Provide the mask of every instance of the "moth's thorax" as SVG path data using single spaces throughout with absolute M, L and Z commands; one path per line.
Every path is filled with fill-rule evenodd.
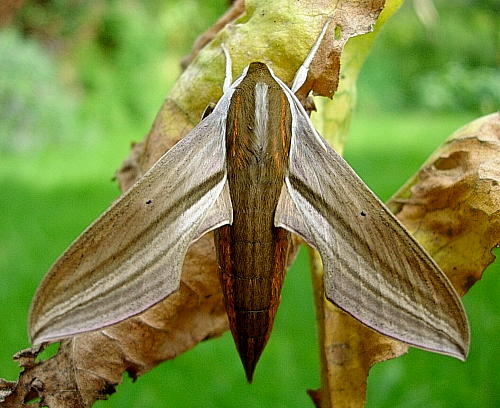
M 226 145 L 229 164 L 236 169 L 240 169 L 259 162 L 262 166 L 272 165 L 279 173 L 287 169 L 290 144 L 291 114 L 287 98 L 279 85 L 271 75 L 266 65 L 262 63 L 251 63 L 247 75 L 235 90 L 231 99 L 226 126 Z
M 234 91 L 229 108 L 226 131 L 227 175 L 233 211 L 232 240 L 236 248 L 240 242 L 260 242 L 250 253 L 240 256 L 257 256 L 272 262 L 274 223 L 274 216 L 285 177 L 288 170 L 288 161 L 291 137 L 291 114 L 287 98 L 278 83 L 274 80 L 265 64 L 252 62 L 246 76 Z M 270 267 L 262 265 L 257 268 L 259 274 L 271 274 Z M 237 268 L 246 268 L 245 263 L 239 262 Z

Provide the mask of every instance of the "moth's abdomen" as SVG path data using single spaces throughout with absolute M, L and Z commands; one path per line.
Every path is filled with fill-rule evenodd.
M 251 382 L 255 366 L 269 338 L 280 299 L 281 290 L 285 272 L 289 242 L 289 234 L 285 229 L 275 228 L 271 231 L 274 239 L 270 242 L 260 242 L 256 240 L 252 242 L 235 242 L 234 238 L 237 233 L 232 226 L 225 226 L 216 231 L 216 238 L 219 266 L 219 275 L 224 296 L 230 327 L 249 382 Z
M 251 382 L 255 366 L 270 335 L 279 301 L 286 266 L 290 235 L 286 230 L 274 226 L 275 212 L 287 170 L 291 136 L 291 114 L 286 96 L 272 77 L 264 64 L 254 63 L 249 66 L 248 74 L 234 92 L 228 113 L 226 129 L 227 174 L 233 212 L 233 224 L 216 230 L 215 239 L 218 257 L 220 277 L 231 330 L 248 378 Z
M 230 185 L 236 186 L 244 180 L 251 182 L 252 188 L 250 193 L 238 192 L 232 193 L 233 207 L 233 224 L 225 226 L 216 231 L 215 238 L 218 256 L 219 274 L 231 331 L 244 367 L 248 381 L 251 382 L 255 366 L 269 338 L 280 299 L 280 295 L 285 272 L 290 235 L 286 230 L 274 227 L 274 216 L 275 198 L 278 194 L 278 187 L 271 183 L 259 183 L 254 176 L 264 170 L 259 166 L 253 166 L 251 171 L 230 177 Z

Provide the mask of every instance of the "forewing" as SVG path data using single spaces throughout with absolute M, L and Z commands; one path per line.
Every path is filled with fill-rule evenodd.
M 466 316 L 459 298 L 446 276 L 423 249 L 337 153 L 317 134 L 300 104 L 289 90 L 284 89 L 292 106 L 293 128 L 289 174 L 286 180 L 276 213 L 275 224 L 298 234 L 319 251 L 323 261 L 326 297 L 335 304 L 363 323 L 381 333 L 419 347 L 464 359 L 468 351 L 469 331 Z
M 160 301 L 178 288 L 183 261 L 189 245 L 203 233 L 225 223 L 231 223 L 232 209 L 226 194 L 221 193 L 226 182 L 225 163 L 225 119 L 230 95 L 225 95 L 213 112 L 169 151 L 128 191 L 82 234 L 56 262 L 43 281 L 34 298 L 30 315 L 30 337 L 35 344 L 98 328 L 118 322 L 138 313 Z

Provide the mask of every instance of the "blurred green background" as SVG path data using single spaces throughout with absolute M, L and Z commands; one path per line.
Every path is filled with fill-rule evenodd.
M 112 177 L 129 150 L 131 142 L 143 139 L 179 71 L 179 60 L 188 53 L 195 38 L 213 23 L 226 9 L 226 1 L 185 0 L 181 1 L 99 0 L 94 2 L 54 0 L 26 1 L 15 15 L 0 15 L 0 158 L 0 320 L 0 377 L 14 380 L 19 372 L 10 355 L 27 346 L 26 322 L 28 309 L 33 292 L 52 262 L 83 229 L 119 194 Z M 344 155 L 360 175 L 383 199 L 387 199 L 449 134 L 476 117 L 497 110 L 500 101 L 499 4 L 492 0 L 408 1 L 384 28 L 360 76 L 358 105 Z M 206 342 L 138 379 L 134 385 L 127 377 L 108 402 L 97 402 L 96 407 L 147 407 L 166 406 L 189 407 L 296 407 L 313 406 L 304 390 L 319 387 L 318 358 L 314 312 L 306 253 L 304 249 L 286 279 L 281 306 L 271 340 L 257 368 L 253 386 L 247 385 L 230 335 Z M 498 301 L 500 265 L 497 261 L 464 298 L 472 329 L 472 348 L 467 363 L 413 349 L 403 358 L 377 365 L 370 374 L 367 407 L 500 407 L 500 305 Z

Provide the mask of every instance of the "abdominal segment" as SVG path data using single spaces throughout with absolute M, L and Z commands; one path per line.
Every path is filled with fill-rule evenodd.
M 251 241 L 235 242 L 235 232 L 231 226 L 224 226 L 216 231 L 216 238 L 219 267 L 219 275 L 224 295 L 225 304 L 232 334 L 245 370 L 248 381 L 251 382 L 254 370 L 258 360 L 269 338 L 280 299 L 282 285 L 285 274 L 290 235 L 286 230 L 274 227 L 271 233 L 272 240 L 267 242 Z

